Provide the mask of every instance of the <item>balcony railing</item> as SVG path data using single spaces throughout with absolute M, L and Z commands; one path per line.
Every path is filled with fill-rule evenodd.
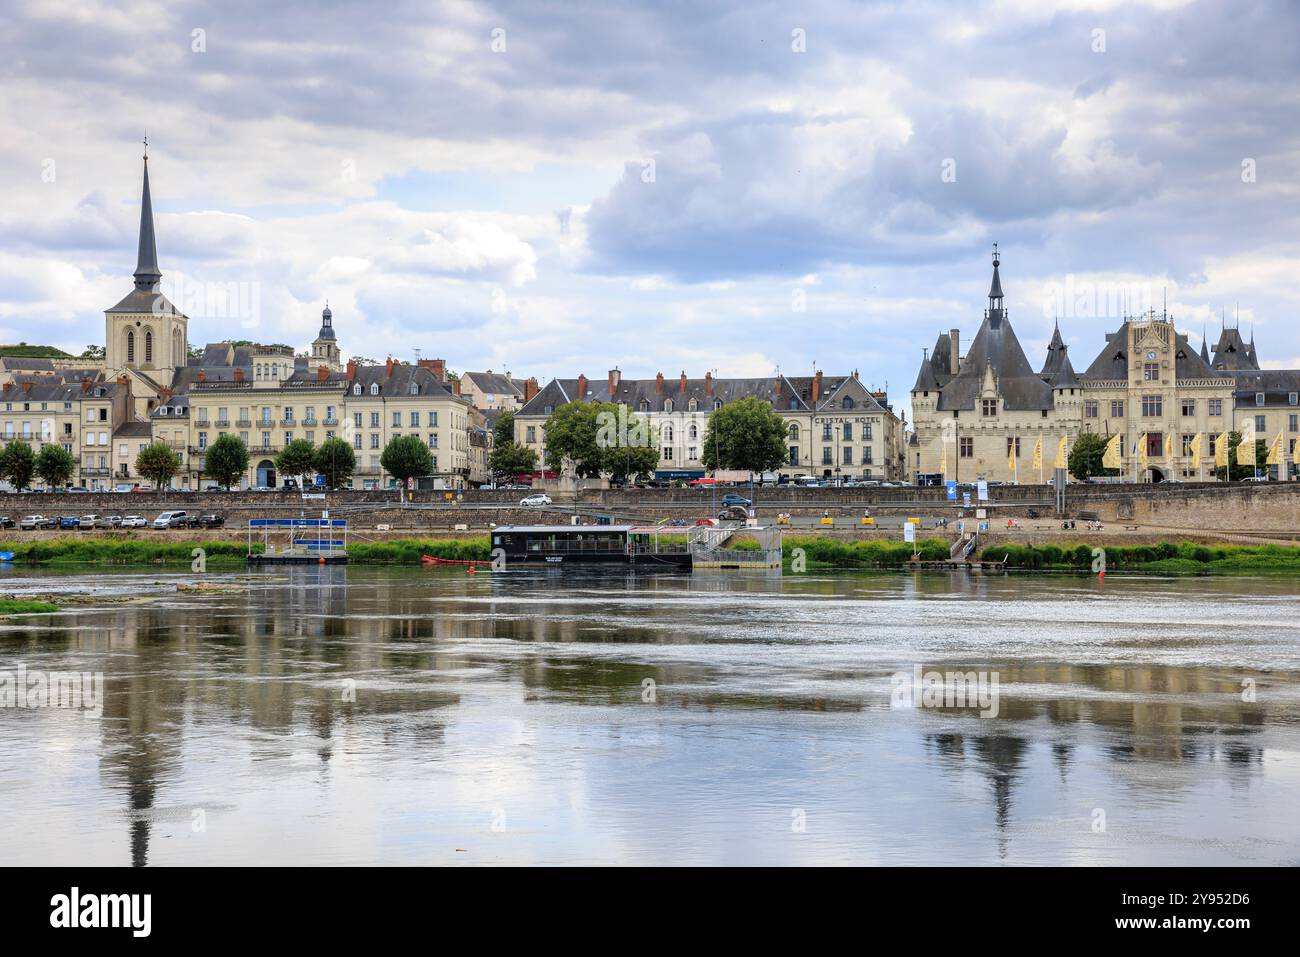
M 324 420 L 324 424 L 327 426 L 337 426 L 339 423 L 339 418 L 332 416 L 327 416 Z
M 230 428 L 230 421 L 227 419 L 217 419 L 216 422 L 216 427 L 221 428 Z

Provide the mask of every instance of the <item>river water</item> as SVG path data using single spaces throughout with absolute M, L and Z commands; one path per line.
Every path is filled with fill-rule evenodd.
M 0 856 L 17 864 L 1037 864 L 1272 864 L 1300 862 L 1300 607 L 1294 582 L 1284 579 L 1025 576 L 865 573 L 767 575 L 556 570 L 480 573 L 351 567 L 202 575 L 225 592 L 174 591 L 197 576 L 141 571 L 70 576 L 22 571 L 0 572 L 0 590 L 12 594 L 93 591 L 104 599 L 40 618 L 0 623 L 0 673 L 103 672 L 103 708 L 0 707 Z M 958 672 L 985 679 L 985 701 L 931 701 L 912 677 Z

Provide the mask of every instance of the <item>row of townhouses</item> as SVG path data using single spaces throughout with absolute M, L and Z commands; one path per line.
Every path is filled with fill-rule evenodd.
M 1300 370 L 1261 370 L 1253 339 L 1245 342 L 1237 329 L 1225 325 L 1211 356 L 1204 337 L 1197 351 L 1168 315 L 1151 312 L 1122 322 L 1082 373 L 1076 372 L 1057 324 L 1040 371 L 1034 372 L 1008 319 L 996 250 L 987 310 L 969 348 L 963 355 L 958 329 L 940 334 L 932 350 L 926 351 L 911 394 L 914 428 L 907 445 L 908 478 L 919 483 L 978 480 L 1038 482 L 1041 475 L 1033 460 L 1037 446 L 1044 475 L 1050 476 L 1061 438 L 1070 447 L 1083 432 L 1120 437 L 1122 474 L 1137 481 L 1213 479 L 1218 440 L 1229 431 L 1273 445 L 1280 434 L 1286 462 L 1269 467 L 1274 478 L 1295 476 L 1296 441 L 1300 436 Z M 1197 434 L 1202 435 L 1199 458 L 1193 454 Z

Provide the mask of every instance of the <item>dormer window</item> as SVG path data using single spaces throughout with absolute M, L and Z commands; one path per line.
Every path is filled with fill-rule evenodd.
M 1255 394 L 1255 404 L 1258 408 L 1265 404 L 1265 393 L 1260 392 Z
M 671 399 L 665 399 L 664 402 L 663 411 L 666 413 L 671 413 L 673 410 L 673 403 Z
M 419 395 L 419 387 L 417 383 L 412 383 L 409 388 L 409 395 Z
M 688 411 L 693 413 L 697 411 L 697 400 L 693 398 L 688 401 Z
M 379 395 L 380 389 L 378 383 L 372 383 L 370 387 L 370 395 L 375 396 Z
M 638 407 L 639 411 L 643 413 L 649 413 L 649 401 L 644 399 L 640 401 Z
M 353 394 L 359 397 L 362 393 L 362 387 L 359 383 L 353 386 Z
M 848 410 L 852 410 L 855 406 L 854 399 L 846 397 L 843 401 L 842 404 L 843 409 Z
M 713 408 L 715 411 L 721 408 L 723 403 L 721 399 L 715 399 L 713 404 Z

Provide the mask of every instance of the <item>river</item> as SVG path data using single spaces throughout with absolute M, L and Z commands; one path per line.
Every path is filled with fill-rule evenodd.
M 103 674 L 102 707 L 0 707 L 0 855 L 13 864 L 1165 864 L 1300 863 L 1300 602 L 1291 579 L 947 575 L 934 573 L 696 574 L 544 569 L 481 573 L 357 567 L 208 573 L 201 580 L 229 591 L 174 591 L 199 576 L 150 569 L 75 575 L 14 569 L 0 574 L 0 590 L 15 595 L 87 590 L 104 598 L 51 615 L 0 623 L 0 672 Z M 923 674 L 973 673 L 993 697 L 972 702 L 927 701 Z

